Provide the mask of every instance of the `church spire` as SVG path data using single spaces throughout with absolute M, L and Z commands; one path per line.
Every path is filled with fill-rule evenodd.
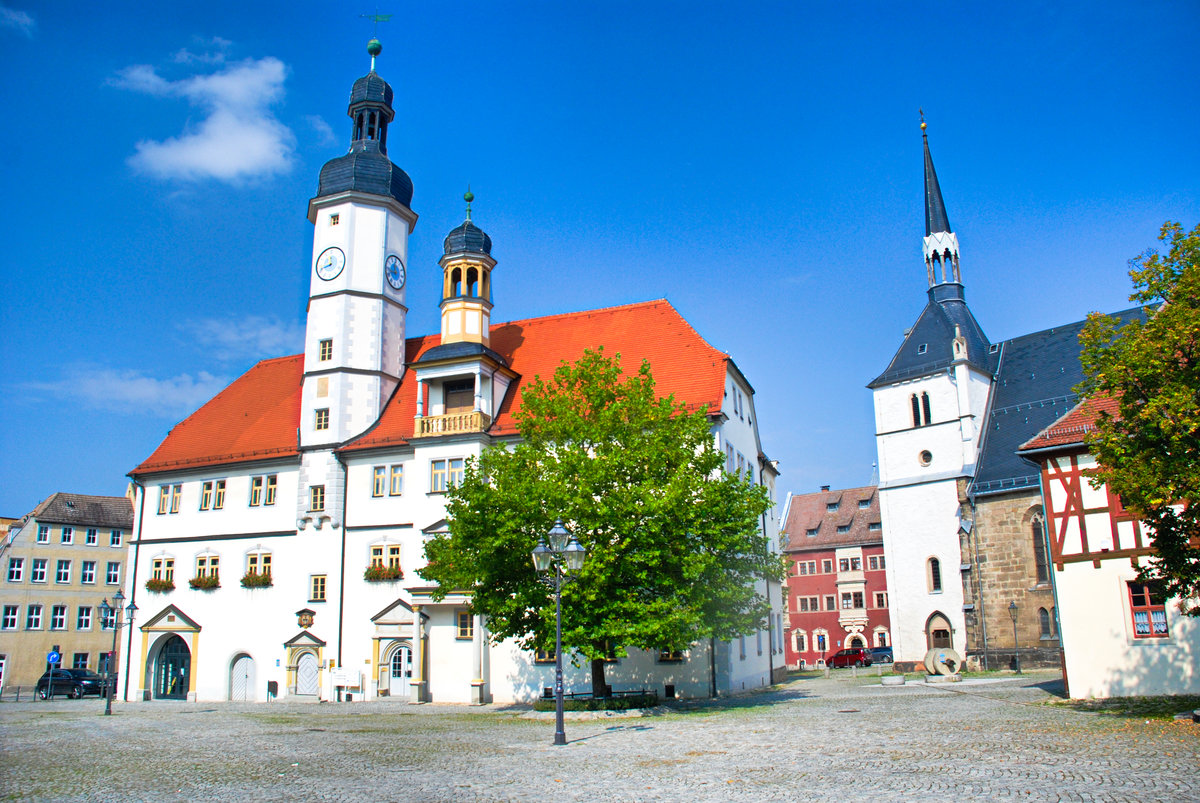
M 924 255 L 930 287 L 946 283 L 961 284 L 959 268 L 959 248 L 957 239 L 951 228 L 928 144 L 927 128 L 922 111 L 921 125 L 924 153 L 924 174 L 926 233 L 923 242 Z

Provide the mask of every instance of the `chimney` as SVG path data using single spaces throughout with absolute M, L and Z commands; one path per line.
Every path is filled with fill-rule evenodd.
M 827 492 L 831 489 L 829 485 L 823 485 L 819 487 L 822 492 Z

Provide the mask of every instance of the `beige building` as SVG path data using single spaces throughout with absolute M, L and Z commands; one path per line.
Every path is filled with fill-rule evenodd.
M 33 686 L 46 669 L 46 655 L 54 648 L 62 654 L 62 668 L 83 668 L 105 672 L 107 656 L 112 647 L 112 628 L 100 619 L 100 604 L 121 589 L 128 537 L 132 526 L 132 505 L 128 498 L 59 493 L 50 496 L 11 528 L 0 549 L 3 581 L 0 585 L 0 686 Z

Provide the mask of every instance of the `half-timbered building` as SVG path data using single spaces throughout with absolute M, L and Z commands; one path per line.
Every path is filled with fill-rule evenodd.
M 1178 599 L 1166 598 L 1158 585 L 1141 581 L 1138 570 L 1153 558 L 1152 534 L 1104 483 L 1097 483 L 1093 476 L 1097 463 L 1082 442 L 1100 411 L 1115 412 L 1118 404 L 1110 398 L 1083 402 L 1023 445 L 1020 454 L 1039 463 L 1049 555 L 1053 568 L 1068 693 L 1075 698 L 1159 694 L 1200 693 L 1200 620 L 1182 614 Z

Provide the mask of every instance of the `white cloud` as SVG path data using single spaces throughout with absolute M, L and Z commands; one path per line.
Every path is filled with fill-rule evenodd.
M 305 328 L 297 322 L 287 323 L 277 318 L 260 316 L 247 316 L 234 319 L 202 319 L 181 324 L 179 328 L 188 338 L 191 343 L 205 347 L 206 351 L 220 360 L 227 361 L 242 360 L 249 358 L 259 359 L 298 353 L 303 349 Z
M 30 14 L 4 6 L 0 6 L 0 27 L 14 29 L 27 38 L 32 38 L 37 23 Z
M 61 399 L 77 401 L 86 407 L 126 414 L 178 418 L 189 414 L 214 396 L 230 382 L 229 378 L 216 376 L 202 371 L 195 375 L 184 374 L 164 379 L 155 378 L 135 369 L 117 369 L 91 364 L 77 364 L 64 368 L 62 377 L 54 381 L 25 383 L 25 389 L 33 393 L 41 392 Z
M 258 60 L 249 59 L 226 67 L 217 72 L 172 81 L 161 77 L 153 66 L 134 65 L 121 70 L 111 83 L 122 88 L 155 96 L 184 98 L 193 106 L 207 112 L 207 117 L 178 136 L 161 141 L 145 140 L 136 143 L 137 153 L 128 160 L 135 169 L 163 179 L 199 180 L 209 178 L 232 182 L 288 172 L 291 168 L 295 139 L 291 131 L 273 116 L 269 108 L 283 98 L 287 67 L 278 59 L 268 57 Z
M 183 64 L 199 63 L 204 64 L 223 64 L 227 56 L 227 52 L 232 45 L 232 41 L 217 37 L 206 39 L 195 37 L 195 43 L 202 51 L 195 54 L 186 48 L 181 49 L 174 55 L 172 60 L 176 63 Z
M 307 115 L 305 119 L 318 135 L 318 140 L 320 144 L 329 144 L 335 142 L 336 138 L 332 127 L 321 117 L 317 115 Z

